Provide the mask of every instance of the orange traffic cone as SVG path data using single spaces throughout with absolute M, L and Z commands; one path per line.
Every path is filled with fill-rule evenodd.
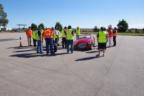
M 20 43 L 19 47 L 23 47 L 22 42 L 22 37 L 20 35 L 19 41 L 20 39 Z

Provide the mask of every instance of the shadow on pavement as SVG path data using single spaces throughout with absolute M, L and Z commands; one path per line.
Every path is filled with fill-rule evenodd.
M 84 61 L 94 59 L 99 58 L 100 57 L 93 56 L 91 57 L 89 57 L 81 58 L 74 61 Z
M 33 48 L 33 46 L 25 46 L 21 47 L 17 46 L 18 47 L 10 47 L 7 49 L 24 49 Z
M 23 52 L 34 51 L 36 50 L 34 49 L 28 49 L 30 50 L 25 50 L 13 51 L 16 53 Z
M 88 51 L 85 53 L 96 53 L 100 51 L 98 51 Z
M 54 55 L 49 55 L 42 53 L 44 54 L 31 53 L 20 53 L 22 54 L 18 54 L 10 55 L 10 57 L 15 57 L 24 58 L 28 58 L 41 57 L 46 57 L 44 56 L 51 57 L 60 55 L 64 55 L 68 53 L 57 53 Z
M 11 39 L 0 39 L 0 42 L 10 41 L 15 40 L 19 40 L 17 39 L 9 38 Z
M 31 53 L 24 53 L 22 54 L 17 54 L 11 55 L 9 56 L 13 57 L 26 58 L 41 57 L 46 56 L 45 54 L 41 54 Z
M 68 53 L 64 52 L 62 53 L 56 53 L 56 55 L 66 55 Z

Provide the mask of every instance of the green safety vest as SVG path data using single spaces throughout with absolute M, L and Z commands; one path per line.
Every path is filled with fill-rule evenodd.
M 99 43 L 106 43 L 107 41 L 107 36 L 106 32 L 101 31 L 97 34 L 99 35 L 98 40 Z
M 77 29 L 76 30 L 76 35 L 80 35 L 80 28 L 79 28 Z
M 63 29 L 62 29 L 61 33 L 61 37 L 66 37 L 66 35 Z
M 37 31 L 33 31 L 32 36 L 34 40 L 39 40 L 38 32 Z
M 73 40 L 74 38 L 73 34 L 72 33 L 72 29 L 68 29 L 66 33 L 66 39 L 69 40 Z

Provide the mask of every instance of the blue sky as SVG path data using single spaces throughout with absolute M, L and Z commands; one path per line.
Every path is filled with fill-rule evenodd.
M 72 25 L 73 27 L 80 26 L 80 27 L 93 28 L 96 24 L 99 28 L 99 26 L 105 26 L 105 27 L 111 24 L 114 26 L 116 26 L 119 20 L 124 19 L 128 22 L 130 27 L 144 28 L 144 0 L 0 0 L 0 3 L 3 4 L 4 8 L 8 15 L 9 22 L 8 27 L 12 28 L 13 27 L 17 27 L 17 24 L 27 24 L 28 26 L 32 23 L 37 23 L 35 24 L 43 23 L 48 27 L 54 26 L 57 21 L 61 22 L 63 26 Z

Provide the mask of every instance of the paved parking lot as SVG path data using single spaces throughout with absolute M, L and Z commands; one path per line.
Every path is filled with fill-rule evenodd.
M 37 55 L 33 47 L 25 47 L 19 48 L 19 37 L 22 36 L 22 41 L 23 45 L 27 45 L 26 40 L 25 34 L 21 33 L 0 33 L 0 96 L 144 96 L 144 54 L 144 37 L 118 36 L 118 46 L 116 47 L 108 48 L 105 57 L 95 58 L 97 50 L 85 51 L 84 52 L 76 51 L 72 54 L 65 54 L 66 50 L 60 48 L 56 56 Z

